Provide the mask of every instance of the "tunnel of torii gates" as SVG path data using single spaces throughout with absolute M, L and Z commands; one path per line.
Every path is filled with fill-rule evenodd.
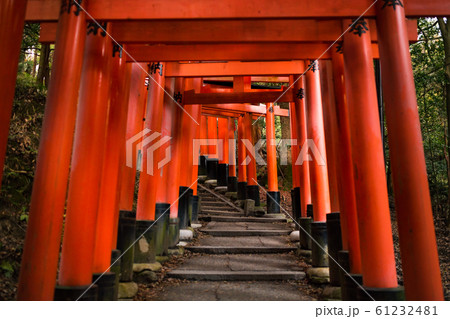
M 0 70 L 0 164 L 3 168 L 21 39 L 24 22 L 41 22 L 41 42 L 56 43 L 38 156 L 17 296 L 18 300 L 112 299 L 107 291 L 119 276 L 125 281 L 133 262 L 149 262 L 178 244 L 179 230 L 188 227 L 196 217 L 198 208 L 197 181 L 199 175 L 206 175 L 243 199 L 259 200 L 252 126 L 254 119 L 264 116 L 266 120 L 268 181 L 267 213 L 279 213 L 274 116 L 289 116 L 291 125 L 293 186 L 292 192 L 293 218 L 301 225 L 301 248 L 312 249 L 314 267 L 329 263 L 317 244 L 312 245 L 306 233 L 325 246 L 328 232 L 329 254 L 342 265 L 348 274 L 341 272 L 338 279 L 347 300 L 368 298 L 360 290 L 354 293 L 357 281 L 375 300 L 443 300 L 443 294 L 411 62 L 408 43 L 417 40 L 416 17 L 450 16 L 450 2 L 442 0 L 380 0 L 373 4 L 371 0 L 352 1 L 334 0 L 285 0 L 281 5 L 269 0 L 227 0 L 210 3 L 206 1 L 114 0 L 79 1 L 41 0 L 1 0 L 0 5 L 0 60 L 7 61 Z M 386 116 L 404 280 L 404 288 L 397 282 L 380 123 L 380 110 Z M 137 151 L 142 153 L 137 209 L 133 211 Z M 152 248 L 146 252 L 127 247 L 154 223 L 144 237 Z M 172 159 L 161 167 L 157 165 L 169 152 Z M 121 255 L 121 270 L 110 264 Z M 336 276 L 336 263 L 330 262 L 330 276 Z M 289 102 L 289 111 L 273 103 Z M 264 85 L 264 81 L 282 83 L 281 87 Z M 209 145 L 193 143 L 200 139 L 211 141 Z M 306 141 L 313 141 L 314 147 L 304 147 Z

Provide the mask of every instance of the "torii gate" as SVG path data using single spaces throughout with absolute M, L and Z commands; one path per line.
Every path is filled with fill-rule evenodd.
M 86 5 L 90 16 L 100 21 L 109 21 L 107 31 L 114 32 L 115 23 L 137 28 L 135 43 L 151 43 L 152 47 L 132 44 L 129 49 L 140 58 L 136 62 L 145 61 L 148 53 L 150 61 L 222 60 L 249 61 L 253 56 L 246 51 L 251 48 L 271 61 L 294 59 L 314 59 L 320 56 L 323 44 L 300 43 L 309 37 L 311 42 L 324 41 L 321 37 L 332 36 L 332 32 L 310 34 L 285 30 L 283 26 L 307 28 L 304 19 L 317 19 L 315 31 L 326 25 L 342 25 L 336 32 L 345 30 L 355 18 L 375 19 L 376 27 L 362 19 L 358 20 L 357 27 L 343 36 L 343 55 L 331 50 L 336 105 L 337 129 L 344 159 L 338 160 L 342 172 L 338 173 L 339 203 L 344 203 L 347 242 L 351 263 L 351 271 L 362 273 L 364 288 L 378 298 L 397 298 L 398 291 L 393 252 L 372 60 L 374 48 L 372 42 L 376 35 L 382 72 L 395 195 L 403 263 L 406 297 L 410 300 L 439 300 L 443 298 L 428 186 L 408 43 L 407 18 L 450 15 L 450 2 L 440 0 L 419 1 L 381 0 L 371 7 L 372 1 L 338 1 L 288 0 L 280 6 L 271 1 L 247 1 L 229 0 L 214 3 L 214 10 L 205 2 L 166 1 L 154 0 L 142 2 L 137 0 L 119 1 L 99 0 Z M 49 89 L 20 278 L 18 299 L 48 300 L 53 298 L 54 280 L 57 269 L 61 230 L 72 149 L 73 131 L 77 114 L 68 197 L 68 203 L 59 284 L 73 287 L 72 297 L 92 283 L 92 265 L 95 273 L 109 263 L 108 256 L 114 241 L 115 219 L 109 219 L 112 227 L 100 229 L 96 216 L 105 216 L 102 210 L 118 214 L 118 203 L 101 209 L 102 202 L 114 198 L 119 184 L 118 164 L 108 169 L 99 146 L 112 140 L 115 132 L 124 142 L 127 86 L 137 74 L 119 51 L 95 24 L 91 24 L 86 38 L 86 13 L 71 1 L 40 0 L 3 1 L 0 5 L 0 41 L 7 49 L 0 53 L 2 60 L 10 62 L 0 70 L 2 100 L 1 104 L 0 161 L 3 165 L 23 21 L 58 22 L 52 77 Z M 191 26 L 213 24 L 236 30 L 256 24 L 266 25 L 266 32 L 239 39 L 239 32 L 231 32 L 229 40 L 221 41 L 214 32 L 206 33 L 200 44 L 191 44 L 190 31 L 182 34 L 165 48 L 151 48 L 158 43 L 165 43 L 167 34 L 152 42 L 140 27 L 140 23 L 152 25 L 158 30 L 164 26 L 163 20 L 181 24 L 193 19 Z M 304 77 L 307 105 L 285 94 L 294 105 L 298 139 L 312 138 L 317 143 L 324 134 L 324 123 L 321 115 L 319 71 L 309 70 Z M 326 191 L 324 172 L 315 163 L 309 171 L 313 180 L 324 182 L 321 188 L 312 191 L 314 221 L 323 222 L 328 210 L 322 197 Z M 203 103 L 202 97 L 228 99 L 226 103 L 244 103 L 253 97 L 261 103 L 262 92 L 255 98 L 251 92 L 222 94 L 196 92 L 184 94 L 189 103 Z M 172 90 L 184 92 L 181 74 L 177 80 L 158 78 L 149 87 L 149 91 L 158 89 L 157 83 Z M 271 44 L 278 29 L 287 35 L 279 42 L 289 42 L 272 51 L 267 44 L 254 44 L 255 38 Z M 164 108 L 163 117 L 167 128 L 174 129 L 175 112 L 173 102 L 172 106 Z M 116 178 L 111 189 L 97 186 L 111 183 L 101 177 L 113 171 Z M 105 231 L 112 240 L 96 241 L 95 237 Z M 304 167 L 299 172 L 300 189 L 305 189 L 304 172 Z M 172 43 L 184 43 L 187 52 L 174 52 L 180 47 Z M 102 253 L 102 260 L 94 261 L 94 251 Z M 294 85 L 294 90 L 303 88 L 303 78 Z M 343 183 L 350 182 L 358 192 L 347 189 Z M 171 191 L 160 200 L 170 200 L 175 192 Z M 118 27 L 116 32 L 128 37 L 125 29 Z M 361 265 L 356 264 L 360 241 Z M 227 22 L 221 19 L 240 19 L 243 23 Z M 217 46 L 222 46 L 221 53 L 210 53 Z M 235 51 L 231 46 L 236 42 L 242 42 Z M 170 174 L 164 179 L 169 189 Z M 118 112 L 108 112 L 108 104 Z M 116 163 L 121 161 L 118 148 Z M 294 70 L 283 75 L 299 74 Z M 278 19 L 279 23 L 263 20 Z M 166 102 L 159 98 L 158 105 Z

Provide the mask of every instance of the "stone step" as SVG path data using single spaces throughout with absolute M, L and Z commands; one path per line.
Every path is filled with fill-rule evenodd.
M 236 281 L 184 281 L 167 287 L 157 296 L 155 300 L 160 301 L 313 301 L 314 299 L 306 294 L 303 289 L 299 289 L 301 284 L 294 281 L 252 281 L 248 282 Z
M 222 230 L 220 229 L 201 229 L 201 231 L 208 234 L 212 236 L 220 237 L 224 237 L 247 236 L 275 236 L 288 235 L 293 230 L 256 230 L 258 229 L 253 230 L 231 229 Z
M 211 194 L 199 194 L 198 196 L 203 200 L 217 200 L 219 199 L 215 196 Z
M 205 209 L 201 209 L 201 211 L 199 215 L 199 217 L 203 215 L 209 215 L 226 216 L 246 216 L 242 213 L 237 211 L 227 211 L 217 210 Z
M 301 271 L 269 270 L 271 271 L 230 271 L 224 270 L 220 271 L 214 270 L 191 270 L 177 269 L 167 273 L 168 277 L 191 280 L 220 281 L 270 281 L 293 280 L 301 280 L 305 278 L 305 273 Z
M 237 211 L 235 207 L 224 205 L 209 205 L 211 204 L 205 205 L 201 204 L 201 208 L 204 209 L 222 210 L 227 211 L 233 210 Z
M 201 200 L 201 203 L 204 205 L 219 205 L 230 206 L 230 207 L 232 206 L 227 203 L 219 200 L 214 200 L 216 201 L 211 200 L 205 201 L 206 200 Z
M 205 205 L 202 202 L 201 207 L 201 209 L 204 210 L 204 209 L 209 210 L 221 210 L 230 211 L 235 210 L 237 209 L 233 207 L 228 205 L 222 204 L 224 205 L 209 205 L 211 204 Z
M 215 254 L 272 254 L 287 253 L 296 250 L 297 248 L 292 246 L 292 247 L 287 246 L 283 247 L 266 247 L 262 246 L 246 247 L 241 247 L 243 246 L 238 247 L 218 246 L 188 246 L 184 248 L 196 253 Z
M 228 222 L 255 222 L 262 223 L 283 222 L 287 222 L 286 218 L 282 218 L 252 217 L 227 216 L 209 214 L 211 215 L 205 215 L 198 218 L 202 218 L 200 219 L 206 221 Z
M 206 236 L 199 239 L 195 244 L 199 246 L 203 246 L 234 247 L 289 247 L 293 246 L 298 247 L 298 243 L 296 244 L 292 244 L 288 236 L 264 236 L 260 237 L 258 236 L 224 237 L 220 237 Z M 281 256 L 277 256 L 278 258 Z

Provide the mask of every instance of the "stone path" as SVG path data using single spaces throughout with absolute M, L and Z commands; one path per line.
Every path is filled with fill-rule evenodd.
M 199 186 L 199 195 L 201 199 L 201 211 L 198 217 L 208 222 L 206 226 L 199 230 L 205 235 L 193 245 L 184 247 L 193 252 L 200 253 L 184 261 L 179 267 L 168 272 L 166 276 L 185 280 L 177 285 L 168 287 L 158 296 L 156 300 L 314 300 L 299 289 L 305 276 L 303 269 L 298 266 L 297 259 L 292 252 L 296 249 L 296 245 L 290 243 L 288 235 L 292 230 L 282 215 L 258 217 L 246 217 L 242 210 L 224 200 L 222 195 L 217 196 Z

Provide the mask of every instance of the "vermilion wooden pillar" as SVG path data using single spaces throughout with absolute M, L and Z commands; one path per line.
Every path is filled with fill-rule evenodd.
M 290 127 L 291 145 L 291 151 L 292 173 L 292 188 L 300 187 L 299 166 L 296 162 L 299 152 L 297 129 L 298 124 L 296 120 L 296 110 L 294 102 L 290 102 L 289 105 Z
M 126 140 L 132 142 L 132 163 L 127 164 L 124 160 L 121 169 L 121 176 L 120 195 L 119 206 L 120 210 L 124 210 L 131 211 L 133 208 L 133 200 L 136 176 L 136 164 L 137 160 L 136 155 L 138 150 L 136 148 L 138 143 L 142 142 L 143 127 L 146 105 L 147 90 L 145 86 L 145 79 L 147 75 L 145 71 L 148 66 L 144 63 L 133 63 L 132 68 L 128 106 Z M 126 154 L 126 146 L 123 144 L 123 153 Z
M 266 103 L 266 136 L 267 158 L 268 182 L 268 190 L 272 192 L 278 191 L 277 167 L 276 154 L 276 145 L 275 128 L 274 103 Z
M 249 147 L 251 147 L 251 151 L 247 149 L 247 156 L 248 160 L 247 169 L 247 182 L 249 186 L 253 185 L 257 185 L 256 165 L 255 156 L 253 155 L 254 151 L 253 128 L 253 122 L 251 113 L 245 113 L 244 120 L 245 138 L 248 142 Z
M 228 136 L 229 118 L 225 118 L 221 117 L 219 118 L 218 119 L 218 136 L 219 140 L 221 140 L 223 144 L 223 146 L 219 152 L 219 164 L 228 164 L 229 162 L 229 153 Z
M 247 166 L 246 162 L 247 153 L 246 148 L 244 144 L 245 134 L 244 115 L 240 115 L 238 119 L 238 178 L 238 199 L 241 200 L 245 199 L 247 194 L 246 190 L 247 184 Z
M 25 13 L 27 0 L 3 0 L 0 4 L 0 44 L 2 48 L 0 52 L 0 59 L 5 62 L 0 69 L 0 94 L 1 98 L 0 107 L 0 185 L 1 183 L 5 156 L 8 137 L 10 119 L 15 90 L 15 81 L 17 74 L 18 65 L 22 35 L 25 17 Z
M 142 155 L 142 173 L 140 174 L 137 207 L 136 216 L 137 220 L 155 220 L 156 193 L 159 173 L 158 164 L 161 158 L 160 148 L 154 148 L 160 140 L 158 137 L 161 133 L 161 126 L 163 114 L 164 91 L 160 88 L 164 86 L 165 79 L 163 63 L 159 64 L 154 63 L 150 68 L 149 72 L 153 79 L 149 79 L 148 88 L 146 113 L 144 127 L 149 130 L 143 140 L 144 145 Z M 147 158 L 149 150 L 151 158 Z M 161 69 L 156 69 L 157 65 Z M 146 139 L 149 139 L 147 144 Z
M 228 132 L 229 156 L 229 176 L 236 177 L 236 145 L 235 130 L 236 132 L 235 118 L 229 118 L 228 125 L 228 129 L 227 134 Z
M 229 155 L 228 132 L 228 126 L 229 118 L 218 117 L 218 130 L 219 146 L 219 158 L 218 171 L 217 186 L 227 186 L 228 182 L 228 171 Z
M 217 141 L 218 137 L 218 128 L 217 119 L 216 117 L 208 116 L 207 119 L 207 133 L 208 139 Z M 218 155 L 218 147 L 212 143 L 208 145 L 208 153 L 209 157 L 217 159 Z
M 362 274 L 361 257 L 356 200 L 353 166 L 348 108 L 345 89 L 344 72 L 343 55 L 334 49 L 332 52 L 332 60 L 336 107 L 337 137 L 339 148 L 339 156 L 337 156 L 337 170 L 338 189 L 341 217 L 341 225 L 343 236 L 343 249 L 349 251 L 350 272 L 354 274 Z
M 200 144 L 200 148 L 199 165 L 197 174 L 199 175 L 206 176 L 207 174 L 207 164 L 208 146 L 206 145 L 207 133 L 207 118 L 205 115 L 201 115 L 200 127 L 199 129 L 200 131 L 198 136 L 199 140 L 198 143 Z
M 218 174 L 218 157 L 219 155 L 218 136 L 217 117 L 207 116 L 207 127 L 208 149 L 208 157 L 206 161 L 206 165 L 207 175 L 208 179 L 217 180 Z
M 260 206 L 259 188 L 257 180 L 257 170 L 256 166 L 254 142 L 253 133 L 253 124 L 252 113 L 245 113 L 244 120 L 245 139 L 247 140 L 247 162 L 248 160 L 247 169 L 247 197 L 255 201 L 255 206 Z
M 162 203 L 168 203 L 172 205 L 170 209 L 170 218 L 178 218 L 178 207 L 177 202 L 179 194 L 179 168 L 178 164 L 179 158 L 179 134 L 181 134 L 181 130 L 179 128 L 181 124 L 181 113 L 183 112 L 175 102 L 172 97 L 178 92 L 183 92 L 183 78 L 166 78 L 165 85 L 165 90 L 169 93 L 164 95 L 164 106 L 162 128 L 162 134 L 171 138 L 170 143 L 163 144 L 161 151 L 164 155 L 169 147 L 170 161 L 161 168 L 162 172 L 162 178 L 158 185 L 159 185 L 157 193 L 157 202 Z
M 376 90 L 370 35 L 367 31 L 368 26 L 365 20 L 360 20 L 344 37 L 343 49 L 346 91 L 349 110 L 351 141 L 357 206 L 358 210 L 358 222 L 360 238 L 363 282 L 365 287 L 378 288 L 397 288 L 397 282 L 387 190 L 377 102 Z M 345 21 L 345 26 L 349 25 L 352 21 Z
M 332 85 L 333 80 L 331 76 L 331 64 L 329 60 L 324 60 L 319 62 L 321 73 L 321 89 L 323 109 L 324 125 L 325 139 L 327 159 L 327 168 L 329 184 L 330 202 L 330 212 L 340 212 L 339 199 L 337 187 L 336 164 L 336 156 L 337 150 L 334 150 L 340 146 L 336 142 L 337 131 L 334 110 L 335 112 L 334 88 Z
M 208 138 L 207 135 L 207 116 L 203 115 L 201 116 L 200 131 L 200 139 L 204 140 Z M 200 154 L 203 155 L 207 155 L 208 153 L 208 147 L 206 144 L 202 143 L 200 146 Z
M 202 135 L 204 131 L 201 126 L 204 125 L 203 118 L 201 114 L 202 110 L 202 106 L 198 105 L 196 112 L 194 112 L 193 116 L 196 121 L 199 125 L 195 124 L 195 139 L 200 140 L 198 139 L 202 139 Z M 189 185 L 192 185 L 193 193 L 194 196 L 197 196 L 198 180 L 199 165 L 193 165 L 192 168 L 191 177 Z M 202 155 L 201 148 L 202 146 L 197 143 L 193 145 L 193 161 L 196 156 Z
M 293 128 L 297 130 L 297 142 L 299 155 L 297 155 L 296 162 L 299 166 L 298 172 L 299 176 L 301 215 L 302 217 L 306 217 L 307 205 L 312 204 L 311 197 L 310 172 L 309 168 L 310 164 L 307 159 L 306 152 L 301 150 L 307 149 L 306 141 L 307 139 L 307 125 L 305 99 L 304 76 L 299 79 L 297 74 L 294 78 L 294 91 L 297 95 L 295 101 L 295 122 L 298 124 Z
M 105 155 L 103 159 L 103 167 L 100 188 L 99 203 L 98 207 L 95 240 L 93 271 L 94 274 L 101 274 L 107 270 L 111 264 L 111 251 L 112 243 L 115 242 L 114 235 L 116 234 L 115 229 L 119 216 L 118 201 L 119 203 L 119 187 L 120 167 L 122 155 L 122 147 L 125 143 L 126 126 L 127 118 L 129 92 L 131 73 L 131 64 L 126 64 L 126 57 L 122 55 L 122 51 L 119 47 L 115 47 L 118 51 L 114 51 L 111 73 L 111 102 L 108 117 L 108 121 L 106 135 Z
M 67 185 L 72 148 L 74 130 L 86 32 L 85 14 L 82 10 L 77 16 L 74 8 L 68 11 L 63 11 L 60 15 L 56 39 L 56 45 L 53 59 L 51 79 L 47 94 L 46 105 L 34 180 L 27 231 L 27 235 L 25 240 L 17 296 L 18 300 L 53 300 L 54 291 L 61 239 L 61 233 L 67 189 Z
M 391 6 L 381 3 L 376 4 L 378 34 L 384 96 L 385 100 L 386 119 L 389 133 L 390 159 L 391 158 L 396 210 L 399 230 L 400 244 L 406 299 L 411 300 L 443 300 L 443 293 L 435 235 L 433 219 L 419 117 L 417 107 L 416 94 L 408 43 L 405 14 L 402 0 Z
M 228 192 L 237 192 L 237 185 L 238 181 L 236 173 L 236 155 L 237 145 L 235 135 L 236 126 L 235 125 L 235 118 L 229 118 L 228 125 L 228 140 L 227 142 L 229 146 L 229 157 L 228 180 Z
M 247 182 L 247 165 L 245 164 L 246 154 L 246 149 L 244 144 L 243 141 L 245 138 L 244 116 L 245 115 L 241 115 L 238 119 L 238 166 L 239 164 L 238 173 L 238 181 L 241 182 Z
M 94 256 L 94 247 L 96 222 L 99 200 L 101 175 L 102 171 L 107 122 L 110 103 L 110 76 L 112 48 L 111 39 L 98 29 L 98 32 L 92 32 L 87 36 L 82 73 L 74 141 L 74 148 L 72 157 L 65 226 L 58 280 L 59 285 L 73 287 L 77 289 L 85 289 L 92 281 L 92 271 Z
M 299 173 L 300 167 L 296 162 L 299 154 L 298 135 L 298 125 L 297 120 L 295 103 L 290 101 L 289 106 L 290 127 L 291 149 L 291 156 L 292 178 L 291 201 L 292 212 L 292 216 L 295 221 L 299 223 L 299 219 L 302 215 L 301 214 L 300 181 L 300 177 Z M 289 85 L 294 87 L 294 76 L 290 74 L 289 79 Z M 299 97 L 296 93 L 294 98 L 298 99 Z M 295 87 L 293 92 L 298 93 L 295 91 Z
M 180 159 L 180 173 L 182 177 L 180 180 L 180 185 L 188 187 L 192 189 L 190 186 L 193 184 L 192 175 L 193 170 L 189 168 L 194 166 L 194 156 L 196 162 L 200 153 L 198 151 L 194 152 L 194 139 L 196 138 L 201 122 L 201 105 L 196 105 L 184 105 L 184 111 L 182 115 L 182 122 L 181 126 L 182 132 L 182 136 L 181 145 L 182 149 L 181 153 L 183 155 Z M 195 90 L 196 92 L 200 92 L 201 86 L 201 79 L 199 78 L 192 79 L 192 78 L 185 79 L 185 91 L 191 90 Z M 183 169 L 186 165 L 188 169 Z
M 326 214 L 330 213 L 330 209 L 329 188 L 327 170 L 327 162 L 325 143 L 324 127 L 322 107 L 320 83 L 320 72 L 317 65 L 306 72 L 306 95 L 307 117 L 307 123 L 308 137 L 314 145 L 310 145 L 305 149 L 314 150 L 314 147 L 318 151 L 310 155 L 312 159 L 309 166 L 311 182 L 311 194 L 313 207 L 314 221 L 323 223 L 326 219 Z
M 189 112 L 193 119 L 190 118 L 191 130 L 190 134 L 189 143 L 189 158 L 188 167 L 193 169 L 188 169 L 186 177 L 186 185 L 192 189 L 196 194 L 196 184 L 195 187 L 195 191 L 193 186 L 193 182 L 197 180 L 198 170 L 198 166 L 193 164 L 198 160 L 199 152 L 199 147 L 194 148 L 194 139 L 198 139 L 199 128 L 201 121 L 201 105 L 196 104 L 191 106 Z M 196 170 L 195 178 L 193 178 L 194 166 Z
M 268 184 L 267 201 L 267 213 L 270 214 L 280 213 L 280 193 L 278 190 L 278 182 L 276 148 L 275 123 L 274 107 L 274 103 L 266 103 L 266 137 L 267 159 Z
M 291 149 L 291 156 L 292 178 L 291 200 L 292 214 L 293 220 L 298 221 L 301 216 L 300 180 L 299 173 L 299 165 L 295 164 L 299 153 L 299 147 L 297 144 L 298 139 L 297 136 L 297 125 L 295 111 L 295 102 L 290 102 L 289 105 L 290 127 Z M 290 86 L 293 82 L 293 76 L 290 76 Z
M 229 162 L 230 153 L 229 149 L 228 140 L 228 135 L 229 119 L 224 117 L 219 117 L 218 120 L 219 136 L 219 140 L 221 140 L 223 144 L 222 149 L 219 154 L 219 164 L 228 164 Z
M 177 131 L 177 146 L 179 155 L 177 159 L 178 163 L 178 184 L 179 188 L 178 192 L 179 196 L 178 203 L 178 214 L 180 229 L 185 229 L 190 225 L 192 217 L 193 191 L 191 183 L 192 167 L 194 162 L 193 157 L 194 155 L 193 150 L 195 134 L 195 129 L 198 124 L 195 119 L 197 115 L 200 106 L 198 104 L 194 105 L 183 105 L 183 109 L 180 118 L 180 124 L 173 129 Z M 177 89 L 176 92 L 182 92 L 190 90 L 196 90 L 199 94 L 200 90 L 200 83 L 197 78 L 194 85 L 194 79 L 190 78 L 184 79 L 184 89 Z M 197 153 L 195 157 L 199 157 Z

